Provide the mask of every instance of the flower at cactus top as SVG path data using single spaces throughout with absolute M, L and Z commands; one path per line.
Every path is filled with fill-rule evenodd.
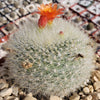
M 38 8 L 39 12 L 37 12 L 41 15 L 39 20 L 38 23 L 39 27 L 43 27 L 47 25 L 45 24 L 50 21 L 54 21 L 52 20 L 58 16 L 58 15 L 63 14 L 63 10 L 65 9 L 61 8 L 57 9 L 57 4 L 55 4 L 49 3 L 51 4 L 47 4 L 45 5 L 43 4 L 39 7 Z M 46 20 L 46 18 L 47 18 L 47 19 Z M 41 20 L 42 20 L 42 21 L 41 22 Z
M 38 9 L 41 16 L 46 16 L 48 20 L 52 20 L 53 19 L 58 15 L 63 14 L 63 10 L 65 9 L 61 8 L 57 9 L 57 4 L 55 4 L 49 3 L 51 4 L 45 4 L 47 5 L 42 4 L 39 8 L 38 6 Z

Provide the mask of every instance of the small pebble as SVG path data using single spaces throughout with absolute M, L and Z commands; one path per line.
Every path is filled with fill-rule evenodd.
M 97 90 L 95 91 L 100 93 L 100 89 Z
M 18 96 L 18 87 L 14 86 L 12 86 L 12 90 L 13 90 L 12 94 L 16 96 Z
M 93 84 L 95 90 L 96 90 L 100 89 L 100 81 L 98 81 Z
M 19 95 L 26 95 L 25 92 L 24 92 L 21 90 L 19 90 Z
M 8 96 L 12 94 L 12 88 L 7 88 L 9 89 L 5 89 L 1 91 L 0 92 L 0 96 L 3 97 Z
M 57 96 L 50 96 L 50 100 L 63 100 Z
M 3 100 L 2 96 L 1 98 L 0 96 L 0 100 Z
M 100 81 L 100 71 L 98 70 L 97 69 L 94 73 L 95 77 Z
M 95 82 L 99 81 L 97 77 L 94 75 L 93 78 L 94 83 Z
M 26 100 L 38 100 L 36 98 L 29 96 L 27 96 L 23 99 Z
M 70 97 L 69 100 L 79 100 L 80 98 L 80 96 L 76 93 L 74 93 L 73 96 Z
M 21 100 L 17 97 L 15 97 L 14 100 Z
M 26 95 L 32 97 L 32 93 L 29 93 Z
M 88 85 L 88 86 L 90 93 L 93 93 L 94 91 L 94 89 L 92 85 Z
M 92 100 L 92 96 L 90 95 L 88 96 L 87 96 L 85 100 Z
M 5 80 L 1 79 L 0 80 L 0 90 L 6 88 L 8 88 L 9 85 L 8 84 Z M 1 49 L 1 51 L 2 51 L 2 50 Z
M 88 87 L 84 87 L 83 90 L 83 91 L 85 94 L 89 94 L 89 88 Z
M 85 94 L 83 92 L 79 92 L 80 97 L 81 96 Z
M 8 88 L 8 84 L 6 83 L 0 83 L 0 90 L 6 88 Z
M 98 100 L 97 93 L 95 92 L 91 94 L 92 98 L 92 100 Z
M 85 96 L 86 95 L 82 92 L 79 92 L 80 97 L 84 98 Z
M 97 93 L 97 96 L 99 100 L 100 100 L 100 93 Z
M 6 96 L 5 95 L 4 100 L 14 100 L 15 97 L 13 96 Z

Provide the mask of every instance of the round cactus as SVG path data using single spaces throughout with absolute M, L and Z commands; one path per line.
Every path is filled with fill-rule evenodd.
M 10 17 L 15 18 L 15 14 L 16 13 L 12 12 L 10 13 Z
M 85 15 L 88 19 L 90 16 L 90 14 L 88 13 Z
M 23 8 L 19 8 L 19 13 L 23 15 L 24 15 L 25 11 Z
M 93 23 L 89 23 L 87 26 L 87 30 L 92 30 L 94 28 L 94 24 Z
M 23 5 L 26 7 L 28 4 L 28 2 L 27 1 L 23 1 Z
M 81 22 L 82 19 L 79 17 L 75 19 L 76 24 L 77 23 Z
M 7 1 L 11 4 L 13 1 L 14 0 L 9 0 Z
M 0 16 L 0 23 L 3 23 L 4 22 L 4 18 Z
M 13 24 L 9 24 L 4 28 L 8 31 L 12 31 L 14 27 L 14 25 Z
M 14 5 L 15 8 L 19 8 L 19 2 L 17 2 L 15 1 L 13 5 Z
M 37 3 L 42 4 L 43 2 L 43 0 L 37 0 Z
M 5 46 L 5 48 L 10 48 L 12 52 L 10 53 L 6 59 L 6 61 L 4 64 L 4 68 L 8 70 L 4 72 L 9 74 L 9 78 L 8 76 L 6 77 L 11 79 L 14 78 L 16 83 L 20 85 L 20 87 L 25 88 L 29 91 L 31 91 L 35 94 L 41 92 L 44 94 L 54 95 L 63 96 L 75 90 L 86 82 L 89 78 L 91 74 L 90 74 L 93 69 L 95 66 L 93 62 L 95 56 L 94 55 L 94 50 L 92 46 L 91 48 L 91 44 L 92 40 L 90 40 L 88 36 L 81 31 L 76 27 L 74 27 L 71 23 L 66 21 L 59 18 L 60 19 L 55 19 L 52 24 L 53 25 L 47 24 L 44 29 L 39 28 L 37 24 L 38 23 L 35 19 L 35 22 L 28 22 L 21 26 L 20 30 L 13 35 Z
M 3 8 L 3 5 L 1 1 L 0 2 L 0 9 Z
M 8 14 L 10 12 L 8 8 L 5 8 L 4 11 L 5 14 Z

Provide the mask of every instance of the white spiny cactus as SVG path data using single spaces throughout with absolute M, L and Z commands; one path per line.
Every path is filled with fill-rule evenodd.
M 72 23 L 66 21 L 59 18 L 60 19 L 55 19 L 52 24 L 53 25 L 47 25 L 45 28 L 41 29 L 38 26 L 36 21 L 34 22 L 27 22 L 24 26 L 20 26 L 20 30 L 13 35 L 5 47 L 8 48 L 12 49 L 12 51 L 8 56 L 4 65 L 4 67 L 8 67 L 9 69 L 9 78 L 14 78 L 16 83 L 17 83 L 23 88 L 28 88 L 29 91 L 33 91 L 34 94 L 40 92 L 44 94 L 63 96 L 69 93 L 82 85 L 89 78 L 91 74 L 90 74 L 93 69 L 95 66 L 93 62 L 94 58 L 94 50 L 91 46 L 90 43 L 91 45 L 92 40 L 90 40 L 88 36 L 81 31 L 80 32 L 79 28 L 73 26 Z

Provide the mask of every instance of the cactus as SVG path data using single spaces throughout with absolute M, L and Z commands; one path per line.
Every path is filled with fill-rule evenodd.
M 15 14 L 16 13 L 12 12 L 10 13 L 10 17 L 15 18 Z
M 15 8 L 19 8 L 19 2 L 15 1 L 13 4 Z
M 19 8 L 19 13 L 22 15 L 24 15 L 25 11 L 23 8 Z
M 7 24 L 6 28 L 5 26 L 6 31 L 12 31 L 14 27 L 14 25 L 12 24 Z
M 88 13 L 85 15 L 88 19 L 90 16 L 90 14 Z
M 10 12 L 9 9 L 10 8 L 5 8 L 4 11 L 5 14 L 8 14 Z
M 13 1 L 14 0 L 9 0 L 7 1 L 11 4 Z
M 3 17 L 0 16 L 0 23 L 3 23 L 4 21 Z
M 6 71 L 4 72 L 9 74 L 9 78 L 7 75 L 8 80 L 14 78 L 16 83 L 20 85 L 20 87 L 25 88 L 29 91 L 31 91 L 35 94 L 41 92 L 44 94 L 54 95 L 63 96 L 75 90 L 82 85 L 89 79 L 91 71 L 93 70 L 95 66 L 93 62 L 95 56 L 94 55 L 94 48 L 91 47 L 90 43 L 92 42 L 86 34 L 85 34 L 76 27 L 74 27 L 71 23 L 66 21 L 66 22 L 60 18 L 59 19 L 55 19 L 52 24 L 52 25 L 47 24 L 45 28 L 43 29 L 39 28 L 37 24 L 38 23 L 36 20 L 33 22 L 28 22 L 26 23 L 22 26 L 20 26 L 20 30 L 13 35 L 8 42 L 4 47 L 6 48 L 10 48 L 12 52 L 10 53 L 6 59 L 6 61 L 3 65 L 5 69 L 8 68 L 7 73 Z
M 100 19 L 97 23 L 100 25 Z
M 28 2 L 27 1 L 23 1 L 23 5 L 26 7 L 28 4 Z
M 42 4 L 43 2 L 43 0 L 37 0 L 38 5 L 39 4 Z
M 30 10 L 33 9 L 33 6 L 30 6 L 29 8 Z
M 92 30 L 94 28 L 94 24 L 92 23 L 88 23 L 87 28 L 87 30 Z
M 7 21 L 3 16 L 0 16 L 0 23 L 4 24 L 8 22 Z
M 79 17 L 78 16 L 75 20 L 76 23 L 82 22 L 80 21 L 83 20 Z
M 1 1 L 0 2 L 0 9 L 3 8 L 3 5 Z

